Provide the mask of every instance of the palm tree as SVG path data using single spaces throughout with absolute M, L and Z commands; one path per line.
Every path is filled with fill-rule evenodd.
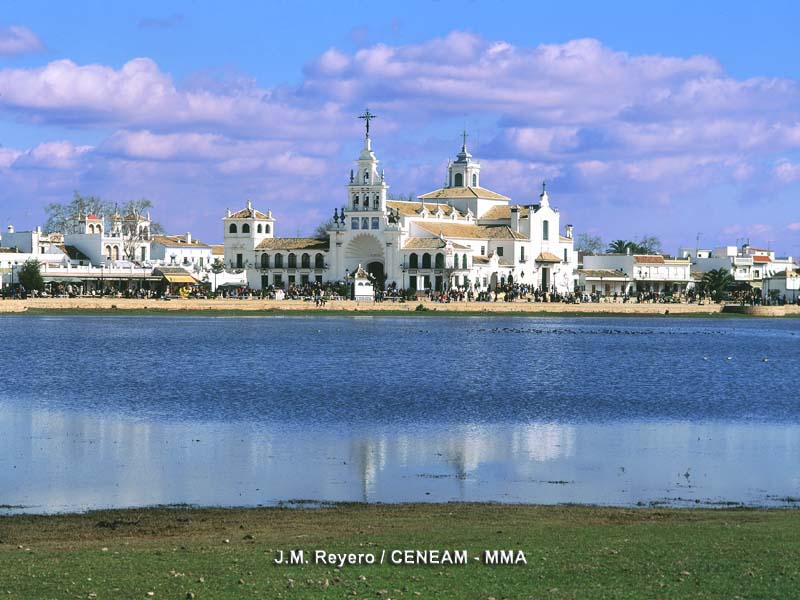
M 635 244 L 629 241 L 619 239 L 614 241 L 609 244 L 607 250 L 609 253 L 622 254 L 626 254 L 629 250 L 633 251 Z
M 719 300 L 723 292 L 733 283 L 734 279 L 729 270 L 722 268 L 707 271 L 704 275 L 701 282 L 703 289 L 709 293 L 714 300 Z

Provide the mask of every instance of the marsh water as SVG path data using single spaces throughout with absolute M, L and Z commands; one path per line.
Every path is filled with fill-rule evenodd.
M 792 505 L 800 500 L 800 320 L 739 318 L 313 317 L 220 318 L 211 317 L 15 316 L 0 318 L 4 341 L 0 362 L 0 504 L 6 512 L 49 512 L 180 503 L 204 505 L 268 505 L 289 501 L 479 501 L 637 505 Z

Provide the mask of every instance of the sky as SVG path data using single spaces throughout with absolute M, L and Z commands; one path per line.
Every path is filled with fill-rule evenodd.
M 370 126 L 374 147 L 392 194 L 421 194 L 443 186 L 447 161 L 459 151 L 462 130 L 467 129 L 469 150 L 482 164 L 481 183 L 521 204 L 534 203 L 545 179 L 552 203 L 576 232 L 601 236 L 604 242 L 655 235 L 672 254 L 681 246 L 711 247 L 748 241 L 784 255 L 800 256 L 800 51 L 800 2 L 613 2 L 407 1 L 400 3 L 328 1 L 201 2 L 54 2 L 0 0 L 0 219 L 22 231 L 45 223 L 47 203 L 69 201 L 74 191 L 121 203 L 144 196 L 154 203 L 153 217 L 170 233 L 187 232 L 209 243 L 221 243 L 224 210 L 242 208 L 249 199 L 260 210 L 272 209 L 278 236 L 308 235 L 345 202 L 347 177 L 363 141 L 363 124 L 357 117 L 367 107 L 379 117 Z

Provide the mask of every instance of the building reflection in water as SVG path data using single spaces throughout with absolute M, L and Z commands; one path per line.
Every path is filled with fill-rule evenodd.
M 0 404 L 0 433 L 8 450 L 0 457 L 0 504 L 29 506 L 32 511 L 82 510 L 99 507 L 183 503 L 203 505 L 260 505 L 295 499 L 339 501 L 439 501 L 580 502 L 623 504 L 682 497 L 764 503 L 766 496 L 798 496 L 798 483 L 790 466 L 800 449 L 798 426 L 759 424 L 626 423 L 604 424 L 516 423 L 354 427 L 314 427 L 286 423 L 178 422 L 7 407 Z

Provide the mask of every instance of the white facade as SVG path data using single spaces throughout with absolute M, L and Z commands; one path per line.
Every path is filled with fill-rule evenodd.
M 382 287 L 412 288 L 421 291 L 457 288 L 481 291 L 512 282 L 547 291 L 572 292 L 577 284 L 577 254 L 574 250 L 571 225 L 562 228 L 559 211 L 551 206 L 544 185 L 537 204 L 513 204 L 509 198 L 480 186 L 481 181 L 480 164 L 473 160 L 464 143 L 457 157 L 448 167 L 447 186 L 418 197 L 418 201 L 388 200 L 388 186 L 368 133 L 346 187 L 346 204 L 333 210 L 333 222 L 326 239 L 274 237 L 276 221 L 270 212 L 262 213 L 248 203 L 246 208 L 235 213 L 229 212 L 223 220 L 225 235 L 225 265 L 228 270 L 246 272 L 249 285 L 256 289 L 346 280 L 362 265 Z
M 638 292 L 683 293 L 692 285 L 691 264 L 690 259 L 673 259 L 658 255 L 604 254 L 604 255 L 585 255 L 581 272 L 581 286 L 583 291 L 607 296 L 615 293 L 632 294 Z
M 150 247 L 150 260 L 165 266 L 179 266 L 190 269 L 207 270 L 212 263 L 212 247 L 192 238 L 191 233 L 187 232 L 184 236 L 175 235 L 171 236 L 163 235 L 152 236 Z
M 683 248 L 679 251 L 682 257 L 691 259 L 694 272 L 699 274 L 713 270 L 724 269 L 729 270 L 735 281 L 747 283 L 758 288 L 762 287 L 762 280 L 781 273 L 794 270 L 797 266 L 794 262 L 792 257 L 776 257 L 775 252 L 768 249 L 756 248 L 746 244 L 739 248 L 735 246 L 724 246 L 709 250 L 699 250 Z

